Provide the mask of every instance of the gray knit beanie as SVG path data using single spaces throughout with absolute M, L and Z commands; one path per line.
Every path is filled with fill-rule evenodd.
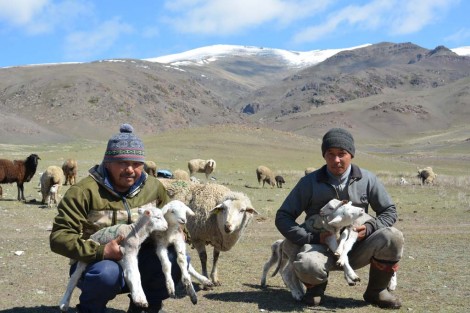
M 348 151 L 354 158 L 355 152 L 354 140 L 350 132 L 344 129 L 340 128 L 332 128 L 323 136 L 322 145 L 321 147 L 322 151 L 322 155 L 324 156 L 327 149 L 332 148 L 340 148 Z
M 145 155 L 143 142 L 136 136 L 133 133 L 133 127 L 129 124 L 122 124 L 120 127 L 120 133 L 112 136 L 108 142 L 103 161 L 105 162 L 122 161 L 128 161 L 145 162 Z

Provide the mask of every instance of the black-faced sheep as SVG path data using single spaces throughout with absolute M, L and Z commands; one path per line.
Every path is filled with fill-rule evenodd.
M 37 154 L 31 154 L 24 160 L 14 160 L 0 159 L 0 184 L 11 183 L 16 182 L 18 191 L 17 198 L 19 201 L 21 200 L 25 201 L 24 192 L 24 183 L 30 181 L 34 175 L 36 171 L 38 163 L 39 157 Z M 0 188 L 0 198 L 2 198 L 3 192 L 1 185 Z
M 65 178 L 65 185 L 69 184 L 71 185 L 75 184 L 78 171 L 78 165 L 76 160 L 74 159 L 68 159 L 66 160 L 65 160 L 62 166 L 62 168 Z
M 208 179 L 210 174 L 215 170 L 216 166 L 216 162 L 212 159 L 205 160 L 199 159 L 193 159 L 188 162 L 188 167 L 190 174 L 191 177 L 195 173 L 205 173 L 206 179 Z
M 275 178 L 276 184 L 278 188 L 282 188 L 282 185 L 285 184 L 285 181 L 283 177 L 279 175 L 275 176 Z
M 263 186 L 262 184 L 263 188 L 266 182 L 267 183 L 273 187 L 275 186 L 275 178 L 273 172 L 268 167 L 261 165 L 257 167 L 256 171 L 257 179 L 259 183 L 263 182 Z
M 202 275 L 209 277 L 207 274 L 207 259 L 206 244 L 213 245 L 213 265 L 210 277 L 214 285 L 220 285 L 217 263 L 221 251 L 229 251 L 240 239 L 246 228 L 252 220 L 253 215 L 259 214 L 253 207 L 249 198 L 244 194 L 239 192 L 235 192 L 224 186 L 212 183 L 208 184 L 202 184 L 180 181 L 163 179 L 162 182 L 166 188 L 169 196 L 173 199 L 178 199 L 187 205 L 194 211 L 195 215 L 188 218 L 187 228 L 191 238 L 191 244 L 198 252 L 201 263 L 202 271 Z
M 55 194 L 56 198 L 60 190 L 60 186 L 64 183 L 65 177 L 64 179 L 64 174 L 62 168 L 55 166 L 49 166 L 43 173 L 41 177 L 41 184 L 42 204 L 46 204 L 46 203 L 50 206 L 52 203 L 50 198 L 51 192 L 50 193 L 51 188 L 55 185 L 60 185 Z
M 434 180 L 437 178 L 437 174 L 434 173 L 432 168 L 430 167 L 426 167 L 422 169 L 419 169 L 418 167 L 418 173 L 417 177 L 421 180 L 421 183 L 422 185 L 427 184 L 434 184 Z
M 147 174 L 152 176 L 157 177 L 157 166 L 155 162 L 153 161 L 145 161 L 144 164 L 144 170 Z

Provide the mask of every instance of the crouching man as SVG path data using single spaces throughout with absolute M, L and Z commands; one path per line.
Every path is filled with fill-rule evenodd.
M 398 270 L 398 263 L 403 254 L 404 240 L 402 233 L 393 226 L 397 219 L 396 207 L 382 184 L 374 174 L 351 163 L 355 153 L 354 139 L 349 131 L 339 128 L 333 128 L 324 135 L 321 148 L 323 157 L 326 163 L 323 167 L 301 178 L 289 194 L 277 212 L 275 222 L 276 226 L 283 236 L 301 247 L 293 266 L 296 275 L 304 284 L 307 288 L 302 300 L 306 305 L 317 306 L 322 304 L 330 270 L 337 269 L 336 258 L 324 243 L 324 239 L 328 234 L 307 232 L 305 228 L 296 223 L 296 219 L 305 211 L 307 218 L 315 214 L 319 214 L 320 209 L 333 198 L 351 201 L 354 206 L 362 207 L 367 214 L 369 207 L 374 211 L 376 216 L 355 229 L 358 233 L 358 240 L 348 255 L 350 264 L 354 270 L 370 264 L 369 282 L 363 297 L 365 301 L 381 308 L 394 309 L 400 309 L 401 301 L 387 289 L 393 274 Z

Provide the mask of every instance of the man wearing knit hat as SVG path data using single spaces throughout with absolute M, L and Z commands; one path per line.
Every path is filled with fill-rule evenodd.
M 389 284 L 398 267 L 398 263 L 402 256 L 404 241 L 402 233 L 393 226 L 397 219 L 396 207 L 382 184 L 374 174 L 351 163 L 355 155 L 355 146 L 353 137 L 349 131 L 341 128 L 332 128 L 323 136 L 321 150 L 326 163 L 323 167 L 301 178 L 289 194 L 277 212 L 275 220 L 276 228 L 289 240 L 299 246 L 299 253 L 293 265 L 295 274 L 308 288 L 302 300 L 308 305 L 315 306 L 322 304 L 330 270 L 338 270 L 334 254 L 328 250 L 324 240 L 328 233 L 307 231 L 304 225 L 297 224 L 296 219 L 305 211 L 306 219 L 319 214 L 322 207 L 332 199 L 349 200 L 355 206 L 362 207 L 368 214 L 371 207 L 376 216 L 355 229 L 358 233 L 358 240 L 348 255 L 350 264 L 355 270 L 370 264 L 368 285 L 363 297 L 365 301 L 380 308 L 397 309 L 401 307 L 401 301 L 387 289 Z
M 69 188 L 58 206 L 58 213 L 54 220 L 53 227 L 50 237 L 50 246 L 52 251 L 74 260 L 84 261 L 89 264 L 78 285 L 81 290 L 77 311 L 81 313 L 105 313 L 107 303 L 120 293 L 129 292 L 124 280 L 123 271 L 117 261 L 123 257 L 117 239 L 105 245 L 99 245 L 92 241 L 86 239 L 100 228 L 121 223 L 129 224 L 136 219 L 138 208 L 151 204 L 161 207 L 169 201 L 165 188 L 155 177 L 147 175 L 143 169 L 145 157 L 143 142 L 134 134 L 132 125 L 124 124 L 120 128 L 120 132 L 109 139 L 102 163 L 91 168 L 88 176 Z M 139 267 L 143 287 L 150 308 L 140 309 L 131 301 L 128 313 L 152 312 L 161 312 L 162 300 L 169 298 L 161 265 L 152 243 L 148 241 L 143 244 L 139 252 Z M 174 281 L 180 281 L 181 275 L 176 260 L 176 251 L 170 248 L 169 254 L 172 264 Z M 70 271 L 74 272 L 74 264 Z

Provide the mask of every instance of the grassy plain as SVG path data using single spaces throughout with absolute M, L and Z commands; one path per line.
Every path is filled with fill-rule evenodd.
M 220 277 L 223 285 L 209 291 L 198 290 L 199 302 L 193 306 L 182 291 L 178 298 L 165 301 L 165 309 L 170 312 L 336 312 L 375 312 L 379 310 L 364 303 L 362 296 L 368 282 L 368 267 L 357 271 L 362 280 L 358 286 L 348 287 L 341 272 L 332 272 L 325 305 L 317 308 L 309 308 L 293 300 L 279 276 L 268 277 L 268 289 L 263 289 L 259 286 L 262 267 L 270 256 L 270 244 L 281 237 L 274 225 L 274 215 L 284 198 L 302 175 L 305 167 L 320 167 L 323 163 L 320 151 L 320 140 L 267 129 L 238 126 L 181 129 L 144 138 L 148 159 L 156 161 L 159 169 L 187 169 L 187 161 L 192 158 L 214 158 L 218 167 L 213 175 L 219 183 L 248 194 L 259 214 L 249 227 L 239 243 L 230 251 L 220 254 Z M 396 227 L 403 231 L 405 238 L 405 252 L 400 264 L 397 293 L 404 303 L 400 312 L 464 312 L 469 309 L 470 283 L 468 240 L 470 236 L 470 175 L 466 158 L 469 151 L 455 150 L 429 147 L 426 154 L 409 149 L 403 152 L 408 143 L 395 144 L 380 142 L 380 152 L 373 149 L 373 142 L 363 146 L 357 139 L 357 155 L 353 162 L 378 173 L 397 205 L 399 217 Z M 33 180 L 25 185 L 26 203 L 16 202 L 16 184 L 3 185 L 4 197 L 0 202 L 0 306 L 0 313 L 50 313 L 59 311 L 57 305 L 67 282 L 68 260 L 50 251 L 48 238 L 55 211 L 39 204 L 40 198 L 37 186 L 39 177 L 37 173 Z M 106 145 L 105 141 L 79 141 L 62 144 L 23 145 L 0 145 L 1 158 L 22 159 L 31 153 L 37 153 L 41 157 L 38 173 L 50 165 L 61 165 L 64 159 L 72 157 L 79 161 L 79 179 L 87 175 L 87 169 L 101 160 Z M 285 178 L 286 183 L 283 188 L 259 187 L 254 169 L 261 164 L 266 165 Z M 432 165 L 439 176 L 434 186 L 421 186 L 415 177 L 416 166 Z M 129 299 L 123 294 L 109 303 L 109 313 L 125 312 Z M 200 263 L 194 250 L 189 249 L 195 268 L 200 270 Z M 75 291 L 71 305 L 77 304 L 79 291 Z M 410 185 L 399 185 L 402 176 L 407 179 Z

